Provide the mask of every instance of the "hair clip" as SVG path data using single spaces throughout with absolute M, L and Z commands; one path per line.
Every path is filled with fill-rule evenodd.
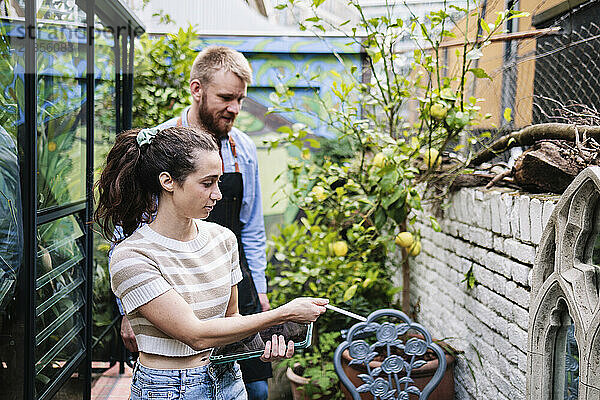
M 137 135 L 137 142 L 140 147 L 146 144 L 150 144 L 156 135 L 161 130 L 157 127 L 153 127 L 155 128 L 147 128 L 141 129 Z

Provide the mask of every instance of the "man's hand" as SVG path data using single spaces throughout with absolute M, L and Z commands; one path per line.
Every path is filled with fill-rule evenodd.
M 129 321 L 126 316 L 122 316 L 121 329 L 121 334 L 123 342 L 126 348 L 131 352 L 138 352 L 138 348 L 136 338 Z
M 261 306 L 263 312 L 267 311 L 271 309 L 270 303 L 269 301 L 266 293 L 258 293 L 258 295 Z

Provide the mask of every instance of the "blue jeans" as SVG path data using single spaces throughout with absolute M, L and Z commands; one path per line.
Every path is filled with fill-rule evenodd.
M 250 382 L 245 384 L 248 396 L 248 400 L 267 400 L 268 396 L 268 384 L 267 380 L 260 380 L 258 381 Z
M 188 369 L 174 370 L 166 370 L 147 368 L 137 362 L 134 369 L 131 387 L 131 400 L 166 399 L 191 400 L 203 399 L 212 400 L 248 400 L 240 368 L 237 363 L 212 364 Z

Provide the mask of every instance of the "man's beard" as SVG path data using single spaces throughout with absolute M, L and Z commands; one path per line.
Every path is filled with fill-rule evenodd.
M 207 95 L 203 94 L 201 103 L 199 109 L 198 114 L 199 120 L 203 128 L 216 137 L 219 138 L 227 136 L 231 128 L 224 127 L 225 129 L 219 127 L 216 120 L 214 115 L 207 110 L 206 101 L 206 96 Z

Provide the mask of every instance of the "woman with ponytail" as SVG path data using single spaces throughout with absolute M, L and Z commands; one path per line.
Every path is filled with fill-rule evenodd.
M 222 164 L 217 145 L 212 136 L 196 128 L 173 127 L 162 130 L 156 128 L 126 131 L 120 134 L 108 155 L 106 166 L 97 185 L 100 200 L 94 217 L 106 238 L 112 238 L 115 226 L 121 226 L 124 236 L 114 248 L 109 265 L 112 289 L 122 302 L 135 334 L 140 354 L 134 372 L 131 389 L 131 400 L 153 397 L 188 399 L 218 398 L 227 399 L 247 399 L 238 363 L 210 364 L 208 358 L 211 348 L 235 342 L 268 327 L 290 321 L 301 323 L 314 322 L 325 310 L 326 299 L 298 298 L 278 308 L 257 314 L 242 316 L 238 313 L 236 284 L 241 280 L 236 237 L 230 230 L 204 220 L 221 197 L 218 185 Z M 272 336 L 261 358 L 265 361 L 292 356 L 293 342 L 285 343 L 283 337 Z

